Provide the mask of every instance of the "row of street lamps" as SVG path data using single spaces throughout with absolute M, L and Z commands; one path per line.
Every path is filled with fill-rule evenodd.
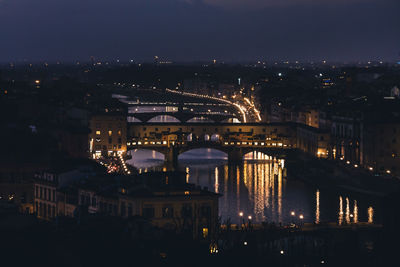
M 244 214 L 241 210 L 241 212 L 239 212 L 239 217 L 241 218 L 242 222 L 241 224 L 244 224 Z M 299 214 L 298 218 L 300 219 L 301 223 L 302 224 L 304 217 L 304 215 L 303 214 Z M 296 215 L 295 211 L 291 211 L 290 214 L 294 219 L 296 216 Z M 252 216 L 250 215 L 247 217 L 250 223 L 251 219 L 252 221 Z

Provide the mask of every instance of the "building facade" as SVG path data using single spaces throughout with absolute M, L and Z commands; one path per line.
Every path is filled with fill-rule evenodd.
M 89 122 L 90 133 L 89 134 L 89 149 L 90 153 L 93 158 L 97 158 L 101 156 L 115 156 L 118 154 L 125 154 L 127 150 L 126 144 L 127 130 L 127 122 L 125 117 L 120 115 L 98 115 L 96 116 L 92 116 Z
M 147 220 L 157 227 L 170 230 L 177 232 L 184 232 L 192 234 L 194 238 L 209 238 L 216 233 L 218 217 L 218 194 L 209 191 L 183 181 L 175 182 L 178 178 L 173 174 L 163 173 L 165 174 L 154 173 L 152 178 L 146 177 L 150 180 L 158 179 L 162 182 L 155 185 L 136 185 L 134 186 L 118 182 L 118 186 L 110 187 L 108 182 L 107 189 L 95 183 L 91 185 L 79 189 L 79 198 L 78 202 L 79 206 L 90 214 L 96 214 L 106 216 L 116 216 L 124 218 L 139 216 Z

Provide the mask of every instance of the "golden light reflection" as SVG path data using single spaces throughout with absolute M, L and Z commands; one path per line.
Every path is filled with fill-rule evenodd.
M 348 224 L 350 224 L 350 213 L 349 200 L 347 196 L 346 199 L 346 209 L 345 213 L 346 211 L 345 217 L 347 225 Z
M 237 171 L 236 180 L 236 200 L 237 212 L 240 212 L 240 171 L 238 167 L 237 168 L 236 173 Z M 227 173 L 227 170 L 224 172 Z
M 245 161 L 243 165 L 243 182 L 247 189 L 249 199 L 253 199 L 254 201 L 253 212 L 254 210 L 254 216 L 257 221 L 264 221 L 268 219 L 271 219 L 275 221 L 282 221 L 282 213 L 283 205 L 282 201 L 283 197 L 283 175 L 284 169 L 281 168 L 282 161 L 270 158 L 272 159 L 262 163 L 253 164 L 249 164 Z M 258 158 L 268 158 L 270 157 L 262 155 L 257 155 Z M 272 215 L 272 218 L 267 218 L 267 214 Z M 237 182 L 237 192 L 240 185 Z M 240 212 L 239 205 L 238 206 L 238 212 Z M 239 177 L 239 171 L 237 175 Z
M 189 183 L 190 171 L 189 167 L 186 167 L 186 183 Z
M 229 169 L 227 165 L 225 165 L 224 170 L 224 192 L 228 192 L 228 185 L 229 173 Z M 225 206 L 224 208 L 227 209 L 228 207 L 228 203 L 227 198 L 228 200 L 228 194 L 226 193 L 224 194 L 223 194 Z M 238 176 L 238 179 L 240 179 L 240 176 Z
M 282 217 L 282 169 L 280 166 L 278 169 L 278 218 L 280 223 L 282 220 L 281 215 Z M 276 165 L 278 165 L 277 163 Z
M 354 223 L 358 223 L 358 209 L 357 202 L 355 199 L 354 201 L 353 214 L 354 218 L 353 216 L 353 221 Z
M 261 167 L 260 174 L 261 184 L 260 191 L 262 203 L 263 212 L 262 213 L 262 219 L 264 222 L 266 218 L 265 217 L 264 210 L 267 205 L 266 201 L 265 192 L 265 188 L 266 180 L 265 178 L 266 164 L 264 163 L 260 165 Z
M 219 193 L 219 179 L 218 175 L 219 177 L 218 167 L 215 167 L 215 192 L 218 193 Z
M 270 201 L 271 203 L 271 212 L 272 214 L 276 214 L 275 211 L 275 178 L 274 174 L 275 168 L 274 163 L 272 160 L 270 163 L 270 173 L 268 178 L 270 182 L 269 191 L 270 189 L 271 197 Z M 275 217 L 274 220 L 276 219 Z
M 371 205 L 368 209 L 368 223 L 373 223 L 374 210 L 372 206 Z
M 339 225 L 342 225 L 343 221 L 343 199 L 340 195 L 339 200 L 339 216 L 338 221 Z
M 320 192 L 318 189 L 316 192 L 316 206 L 315 219 L 315 223 L 318 224 L 320 223 Z
M 265 196 L 266 208 L 269 208 L 270 206 L 270 189 L 269 191 L 270 185 L 270 164 L 269 162 L 265 164 L 265 188 L 264 186 Z
M 243 179 L 246 186 L 248 184 L 247 177 L 247 162 L 244 162 L 243 167 L 243 171 L 244 175 Z

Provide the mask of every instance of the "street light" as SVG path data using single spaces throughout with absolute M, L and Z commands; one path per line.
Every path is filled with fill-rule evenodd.
M 239 212 L 239 215 L 241 219 L 240 222 L 240 227 L 243 228 L 244 222 L 243 216 L 243 212 Z
M 304 217 L 301 213 L 299 216 L 299 219 L 303 220 L 304 218 Z
M 251 220 L 252 218 L 252 216 L 248 216 L 248 219 Z
M 293 211 L 291 211 L 291 216 L 295 216 L 295 212 Z

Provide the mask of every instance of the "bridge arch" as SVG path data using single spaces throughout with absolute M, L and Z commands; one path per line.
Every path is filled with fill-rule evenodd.
M 149 119 L 147 122 L 152 123 L 178 123 L 182 122 L 177 118 L 171 115 L 158 115 Z
M 133 149 L 128 151 L 128 152 L 132 157 L 132 158 L 125 161 L 129 164 L 138 168 L 142 168 L 153 167 L 158 166 L 164 162 L 166 158 L 165 152 L 157 149 L 151 148 L 141 148 L 137 149 Z
M 238 118 L 234 117 L 229 117 L 231 118 L 227 118 L 221 121 L 223 123 L 241 123 L 241 122 Z
M 179 152 L 178 159 L 181 160 L 198 159 L 202 160 L 207 159 L 227 160 L 228 158 L 228 153 L 224 151 L 217 148 L 205 147 L 203 148 L 195 148 L 184 150 Z
M 210 123 L 210 122 L 214 123 L 215 121 L 206 116 L 196 116 L 186 121 L 188 123 Z
M 143 121 L 139 119 L 134 116 L 128 116 L 127 119 L 128 124 L 129 123 L 141 122 Z

